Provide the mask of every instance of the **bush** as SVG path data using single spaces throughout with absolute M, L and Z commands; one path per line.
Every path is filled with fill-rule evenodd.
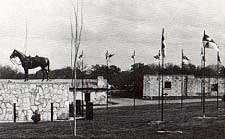
M 40 120 L 41 120 L 40 115 L 38 112 L 38 110 L 36 110 L 33 114 L 31 118 L 33 121 L 33 123 L 37 124 Z

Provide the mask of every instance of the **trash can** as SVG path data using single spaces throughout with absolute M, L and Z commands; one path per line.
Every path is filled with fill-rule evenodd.
M 81 116 L 81 100 L 76 100 L 76 117 Z M 69 104 L 69 116 L 72 117 L 74 116 L 74 109 L 73 102 Z
M 81 100 L 76 100 L 76 116 L 81 116 Z
M 69 106 L 69 117 L 74 117 L 74 110 L 73 103 L 70 103 Z
M 93 120 L 93 103 L 91 102 L 87 102 L 86 107 L 86 119 L 89 120 Z

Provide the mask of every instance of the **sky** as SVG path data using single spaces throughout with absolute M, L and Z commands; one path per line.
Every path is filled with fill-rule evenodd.
M 161 46 L 161 42 L 162 28 L 165 28 L 166 50 L 166 63 L 171 63 L 180 65 L 181 61 L 181 50 L 183 49 L 184 53 L 191 61 L 194 65 L 200 65 L 200 51 L 202 44 L 203 31 L 206 30 L 206 34 L 213 38 L 220 48 L 220 55 L 222 64 L 225 64 L 224 58 L 225 48 L 225 2 L 222 0 L 211 0 L 206 2 L 205 0 L 172 0 L 168 1 L 164 0 L 83 0 L 83 12 L 84 26 L 81 39 L 80 50 L 84 50 L 84 61 L 85 65 L 89 66 L 97 64 L 106 64 L 105 56 L 106 50 L 116 55 L 111 58 L 110 64 L 118 66 L 124 70 L 128 70 L 133 63 L 131 56 L 135 49 L 136 54 L 135 61 L 147 64 L 155 63 L 153 56 L 157 54 Z M 70 18 L 75 23 L 71 1 L 76 4 L 75 0 L 1 0 L 0 3 L 0 65 L 7 65 L 22 71 L 22 67 L 12 64 L 9 58 L 10 54 L 16 49 L 29 55 L 33 56 L 38 55 L 50 58 L 50 69 L 57 69 L 66 67 L 71 65 L 71 35 Z M 206 49 L 206 64 L 215 64 L 217 59 L 215 50 L 211 49 Z M 26 20 L 27 22 L 27 41 L 25 41 Z

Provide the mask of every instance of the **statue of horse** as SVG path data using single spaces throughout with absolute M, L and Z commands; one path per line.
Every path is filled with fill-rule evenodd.
M 28 81 L 28 69 L 33 69 L 38 67 L 42 67 L 41 68 L 43 74 L 42 81 L 45 79 L 45 75 L 48 77 L 46 78 L 48 81 L 49 66 L 50 62 L 48 58 L 36 56 L 35 57 L 27 56 L 21 52 L 17 50 L 14 50 L 10 57 L 10 59 L 18 57 L 20 60 L 21 64 L 24 69 L 25 75 L 25 81 Z

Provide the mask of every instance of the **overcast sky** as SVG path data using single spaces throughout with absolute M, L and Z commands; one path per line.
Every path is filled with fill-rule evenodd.
M 205 28 L 207 34 L 220 46 L 221 52 L 221 58 L 222 64 L 225 64 L 224 58 L 225 46 L 225 2 L 222 0 L 211 0 L 206 2 L 205 0 L 126 0 L 83 0 L 84 26 L 80 50 L 84 50 L 84 61 L 86 65 L 105 64 L 105 54 L 106 50 L 116 55 L 111 60 L 111 64 L 117 65 L 124 70 L 129 69 L 132 63 L 131 56 L 134 49 L 136 52 L 136 62 L 142 62 L 146 64 L 150 64 L 154 62 L 153 56 L 157 54 L 161 44 L 161 38 L 162 28 L 165 27 L 165 36 L 167 45 L 166 50 L 166 62 L 180 64 L 181 60 L 181 48 L 186 56 L 190 59 L 193 64 L 200 65 L 200 51 L 202 43 L 203 32 Z M 71 4 L 71 0 L 0 0 L 0 44 L 1 48 L 0 55 L 0 64 L 12 66 L 16 68 L 10 61 L 9 57 L 14 48 L 23 52 L 27 50 L 26 54 L 32 56 L 36 55 L 48 57 L 51 62 L 51 69 L 55 69 L 70 66 L 70 41 L 71 37 L 70 30 L 70 17 L 74 15 Z M 216 51 L 208 48 L 206 58 L 208 64 L 216 63 Z M 26 22 L 25 18 L 26 16 L 28 27 L 28 34 L 27 47 L 24 47 L 25 39 L 25 30 Z M 18 67 L 19 71 L 22 68 Z

